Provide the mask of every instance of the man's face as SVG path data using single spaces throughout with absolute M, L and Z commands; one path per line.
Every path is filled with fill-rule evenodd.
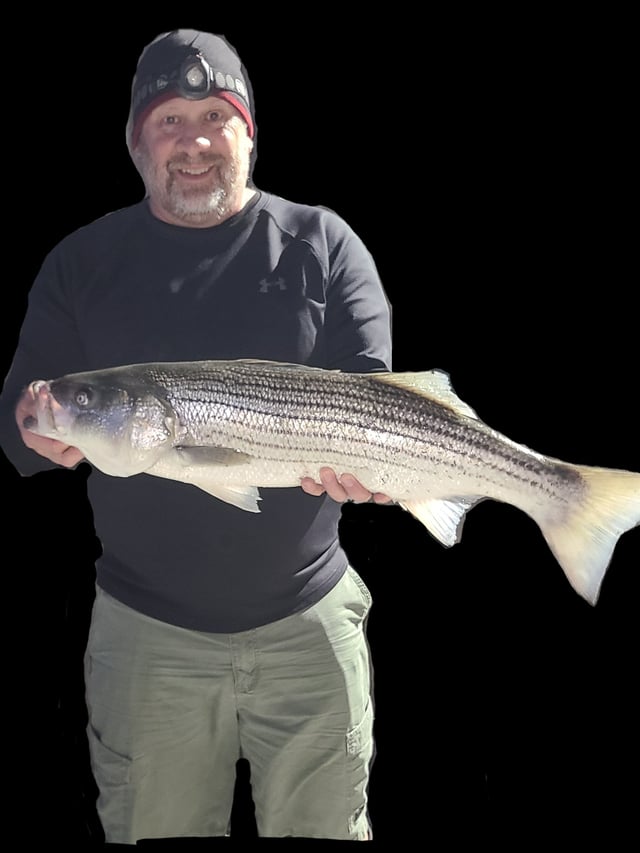
M 192 100 L 176 97 L 162 103 L 154 109 L 145 120 L 133 158 L 146 186 L 152 212 L 160 219 L 171 224 L 194 227 L 206 227 L 217 224 L 240 210 L 244 204 L 251 152 L 253 144 L 247 133 L 247 127 L 239 112 L 225 100 L 212 96 L 202 100 Z

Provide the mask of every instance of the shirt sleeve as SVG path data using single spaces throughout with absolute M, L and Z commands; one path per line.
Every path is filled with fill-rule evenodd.
M 46 258 L 32 286 L 16 349 L 0 395 L 0 444 L 7 458 L 22 475 L 28 475 L 57 466 L 24 445 L 15 420 L 15 407 L 22 392 L 32 380 L 55 378 L 78 369 L 82 362 L 82 347 L 73 314 L 73 301 L 69 296 L 69 277 L 65 275 L 62 253 L 55 247 Z
M 386 371 L 392 369 L 391 306 L 383 286 L 373 257 L 362 240 L 347 224 L 338 219 L 340 226 L 338 235 L 332 243 L 329 260 L 330 264 L 327 292 L 326 335 L 329 368 L 352 372 Z

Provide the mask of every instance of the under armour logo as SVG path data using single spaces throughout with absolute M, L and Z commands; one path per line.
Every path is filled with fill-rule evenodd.
M 282 291 L 287 289 L 284 278 L 279 277 L 274 280 L 270 281 L 266 278 L 261 279 L 259 283 L 259 293 L 266 293 L 270 292 L 270 289 L 275 287 Z

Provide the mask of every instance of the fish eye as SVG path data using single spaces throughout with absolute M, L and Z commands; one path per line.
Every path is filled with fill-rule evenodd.
M 91 393 L 89 389 L 81 389 L 76 392 L 75 399 L 76 404 L 80 407 L 85 407 L 89 405 L 91 401 Z

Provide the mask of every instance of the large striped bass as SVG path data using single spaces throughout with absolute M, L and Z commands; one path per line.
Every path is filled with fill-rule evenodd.
M 35 433 L 58 439 L 81 450 L 89 462 L 108 475 L 126 477 L 144 473 L 192 484 L 220 499 L 252 512 L 259 512 L 260 487 L 297 487 L 304 476 L 317 480 L 323 466 L 354 475 L 370 492 L 383 492 L 419 519 L 436 539 L 449 548 L 460 540 L 465 513 L 484 498 L 511 504 L 533 517 L 575 591 L 594 605 L 619 536 L 640 523 L 640 473 L 573 464 L 538 453 L 488 427 L 455 393 L 444 371 L 357 374 L 253 359 L 137 364 L 64 376 L 54 380 L 31 383 L 37 398 L 37 416 L 24 425 Z

